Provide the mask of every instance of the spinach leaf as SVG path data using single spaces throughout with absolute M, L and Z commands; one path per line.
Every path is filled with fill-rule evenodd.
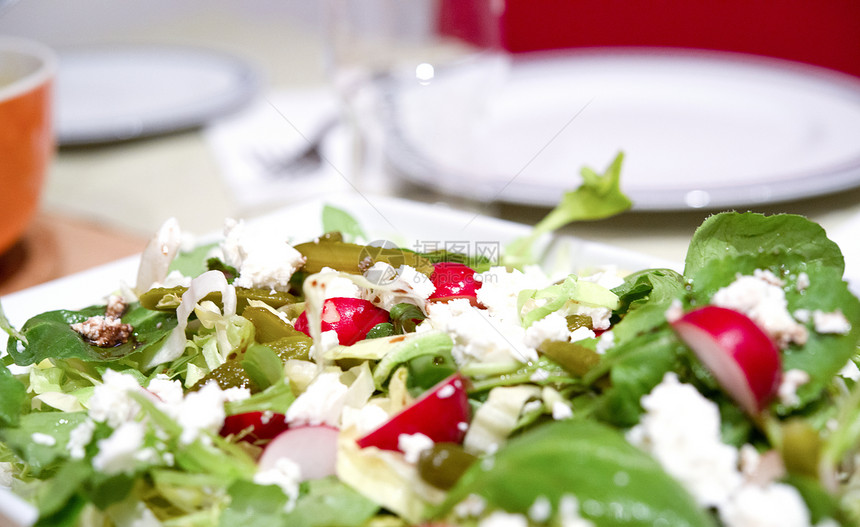
M 667 372 L 684 370 L 683 356 L 688 352 L 667 324 L 657 330 L 617 345 L 608 351 L 601 362 L 587 374 L 584 380 L 588 383 L 592 383 L 608 372 L 611 386 L 601 395 L 595 411 L 600 419 L 618 426 L 631 426 L 637 423 L 642 412 L 639 400 L 660 383 Z
M 215 243 L 200 245 L 188 251 L 180 251 L 171 262 L 168 269 L 170 271 L 177 271 L 181 273 L 185 276 L 195 277 L 208 270 L 208 257 L 210 253 L 219 244 Z
M 358 238 L 368 239 L 360 224 L 356 219 L 347 212 L 341 209 L 326 204 L 323 208 L 322 215 L 322 220 L 323 232 L 327 233 L 332 232 L 340 232 L 343 236 L 345 241 L 352 241 Z
M 623 526 L 652 526 L 659 523 L 676 526 L 715 526 L 715 522 L 707 512 L 703 511 L 680 484 L 665 473 L 656 461 L 628 443 L 619 431 L 592 421 L 569 420 L 549 423 L 531 430 L 511 440 L 491 457 L 472 466 L 450 492 L 437 515 L 444 515 L 470 494 L 481 496 L 493 508 L 526 515 L 538 498 L 547 499 L 555 511 L 564 496 L 576 496 L 581 506 L 580 514 L 600 527 Z
M 6 366 L 0 363 L 0 428 L 7 426 L 17 426 L 26 398 L 26 387 L 10 372 Z
M 0 429 L 0 439 L 18 455 L 20 459 L 29 465 L 33 475 L 37 477 L 55 462 L 68 457 L 69 453 L 68 449 L 69 433 L 88 417 L 84 412 L 45 412 L 28 414 L 21 417 L 18 428 L 10 428 Z M 51 441 L 34 441 L 34 434 L 40 434 Z
M 667 269 L 652 269 L 637 272 L 627 276 L 624 283 L 612 290 L 619 298 L 620 307 L 614 312 L 622 316 L 622 320 L 613 327 L 613 333 L 619 342 L 654 329 L 665 322 L 665 312 L 673 300 L 682 298 L 684 291 L 684 277 L 674 271 Z
M 379 506 L 374 502 L 366 498 L 334 477 L 305 481 L 295 507 L 287 516 L 287 525 L 299 527 L 359 527 L 363 525 L 379 511 Z
M 287 497 L 280 488 L 274 485 L 260 485 L 244 480 L 237 480 L 228 489 L 230 500 L 229 506 L 222 512 L 220 519 L 220 526 L 225 527 L 241 526 L 246 527 L 264 527 L 287 526 L 285 508 L 287 501 Z
M 746 254 L 757 254 L 765 264 L 774 262 L 785 254 L 794 255 L 809 263 L 818 262 L 827 267 L 832 267 L 842 273 L 844 269 L 844 261 L 837 244 L 827 239 L 824 229 L 817 224 L 801 216 L 785 214 L 769 216 L 755 213 L 720 213 L 706 219 L 693 235 L 685 261 L 685 276 L 694 277 L 711 261 Z
M 47 358 L 68 359 L 76 358 L 92 362 L 110 362 L 126 357 L 132 353 L 144 351 L 152 346 L 159 345 L 161 341 L 177 324 L 175 313 L 151 311 L 134 303 L 122 318 L 123 323 L 132 325 L 133 329 L 132 337 L 126 343 L 110 348 L 102 348 L 88 343 L 69 325 L 84 321 L 90 317 L 104 314 L 104 306 L 92 306 L 79 311 L 60 310 L 43 313 L 28 320 L 19 332 L 26 338 L 26 344 L 21 340 L 10 336 L 7 351 L 15 363 L 22 366 L 37 363 Z

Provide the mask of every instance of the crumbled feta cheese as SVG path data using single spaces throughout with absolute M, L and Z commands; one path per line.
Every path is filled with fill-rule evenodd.
M 712 303 L 718 306 L 736 310 L 745 314 L 774 339 L 781 348 L 785 348 L 791 343 L 804 344 L 808 337 L 806 328 L 793 319 L 787 308 L 787 302 L 781 281 L 769 271 L 756 270 L 755 275 L 739 275 L 734 282 L 716 292 L 712 298 Z
M 605 331 L 600 337 L 597 343 L 595 350 L 597 354 L 603 355 L 610 349 L 614 346 L 615 342 L 615 334 L 611 331 Z
M 594 527 L 594 524 L 590 521 L 581 517 L 579 511 L 579 502 L 575 496 L 568 494 L 563 494 L 559 501 L 558 510 L 558 516 L 560 527 Z
M 376 429 L 388 420 L 389 416 L 387 412 L 379 406 L 373 404 L 369 404 L 358 408 L 344 406 L 341 418 L 342 429 L 355 428 L 360 437 Z
M 547 380 L 550 376 L 550 372 L 542 368 L 537 368 L 532 374 L 529 378 L 531 382 L 539 383 Z
M 223 425 L 225 418 L 224 404 L 227 399 L 225 392 L 214 382 L 210 381 L 199 390 L 187 394 L 181 404 L 174 408 L 173 414 L 176 421 L 183 428 L 180 437 L 180 444 L 190 444 L 204 432 L 217 433 Z
M 168 407 L 176 406 L 182 403 L 184 397 L 184 393 L 181 382 L 177 380 L 171 380 L 167 375 L 159 374 L 149 382 L 147 390 L 159 399 L 162 404 Z
M 398 437 L 398 449 L 404 453 L 404 459 L 409 463 L 417 463 L 420 457 L 421 453 L 432 448 L 434 444 L 433 440 L 424 434 L 418 433 L 413 434 L 400 434 Z
M 797 290 L 801 292 L 805 291 L 811 284 L 809 276 L 806 272 L 800 272 L 797 277 L 796 286 Z
M 810 515 L 802 498 L 795 487 L 785 484 L 776 483 L 763 487 L 756 485 L 746 485 L 734 496 L 730 503 L 720 509 L 720 517 L 726 527 L 807 527 L 811 525 Z
M 361 289 L 353 281 L 346 277 L 341 275 L 339 271 L 328 267 L 323 267 L 318 274 L 325 279 L 321 281 L 321 285 L 324 289 L 323 294 L 324 299 L 337 298 L 361 298 Z
M 548 498 L 544 496 L 538 496 L 529 508 L 528 512 L 528 516 L 533 522 L 544 523 L 548 521 L 552 514 L 552 505 Z
M 276 232 L 260 229 L 254 230 L 248 229 L 243 221 L 228 220 L 225 225 L 225 238 L 221 245 L 225 263 L 237 269 L 239 275 L 232 284 L 237 287 L 254 288 L 268 288 L 274 291 L 288 291 L 290 287 L 290 279 L 294 272 L 305 263 L 305 257 L 288 243 L 287 237 Z
M 393 306 L 399 303 L 410 303 L 423 308 L 426 301 L 435 290 L 435 286 L 427 276 L 408 265 L 401 265 L 396 271 L 388 264 L 384 262 L 377 262 L 364 273 L 365 278 L 381 287 L 363 291 L 362 296 L 378 307 L 390 311 Z
M 31 435 L 31 439 L 34 444 L 45 446 L 54 446 L 56 443 L 56 439 L 52 436 L 44 433 L 36 432 Z
M 670 304 L 665 313 L 665 317 L 668 322 L 671 323 L 678 321 L 684 314 L 683 305 L 680 299 L 674 299 Z
M 325 424 L 337 427 L 340 422 L 340 417 L 345 403 L 348 387 L 340 381 L 338 373 L 330 372 L 323 372 L 314 379 L 304 392 L 300 394 L 287 410 L 286 419 L 289 424 Z
M 458 364 L 474 361 L 479 362 L 527 362 L 537 360 L 537 351 L 525 343 L 525 330 L 518 324 L 507 323 L 485 310 L 473 307 L 467 299 L 455 299 L 445 303 L 430 303 L 427 307 L 428 318 L 423 322 L 422 326 L 444 331 L 450 335 L 454 341 L 452 353 Z
M 85 448 L 91 442 L 95 428 L 95 423 L 92 419 L 87 419 L 71 430 L 67 447 L 70 453 L 71 459 L 83 459 L 85 456 Z
M 92 395 L 87 403 L 89 416 L 96 422 L 106 422 L 111 428 L 116 428 L 122 424 L 135 418 L 140 411 L 140 407 L 137 402 L 132 399 L 128 394 L 142 392 L 141 387 L 133 376 L 108 369 L 102 377 L 103 383 L 95 387 Z
M 843 368 L 840 370 L 839 375 L 847 379 L 855 381 L 860 381 L 860 369 L 854 362 L 854 361 L 849 359 Z
M 679 480 L 702 506 L 719 506 L 727 502 L 731 495 L 741 484 L 742 479 L 738 471 L 738 453 L 736 449 L 721 442 L 720 431 L 720 416 L 717 406 L 698 392 L 692 385 L 680 383 L 675 373 L 667 373 L 662 382 L 648 395 L 642 397 L 641 403 L 646 412 L 638 424 L 628 432 L 628 441 L 654 456 L 669 474 Z
M 327 330 L 329 331 L 324 331 L 320 334 L 320 338 L 315 344 L 315 356 L 320 356 L 330 350 L 340 345 L 338 335 L 336 330 Z
M 543 318 L 534 322 L 526 329 L 524 342 L 528 347 L 537 348 L 546 341 L 567 342 L 570 340 L 570 331 L 568 327 L 566 318 L 558 312 L 552 312 Z
M 552 416 L 554 420 L 561 420 L 568 419 L 573 417 L 573 411 L 569 405 L 561 401 L 555 401 L 552 405 Z
M 98 441 L 99 451 L 93 459 L 93 467 L 109 475 L 133 472 L 137 462 L 135 457 L 138 451 L 142 447 L 145 431 L 144 425 L 140 422 L 130 421 L 121 424 L 108 438 Z
M 825 334 L 848 334 L 851 330 L 851 325 L 840 309 L 830 312 L 824 312 L 816 309 L 813 313 L 813 319 L 815 331 Z
M 797 395 L 797 389 L 810 381 L 810 376 L 806 371 L 798 369 L 792 369 L 785 372 L 778 390 L 778 397 L 781 403 L 790 407 L 798 405 L 800 401 Z
M 456 516 L 460 518 L 467 518 L 480 516 L 484 511 L 486 507 L 486 501 L 482 497 L 475 494 L 470 494 L 463 500 L 454 507 L 453 511 Z
M 301 467 L 294 461 L 285 457 L 276 460 L 273 467 L 266 470 L 257 472 L 254 476 L 254 483 L 261 485 L 275 485 L 279 487 L 287 497 L 288 501 L 285 507 L 286 512 L 291 511 L 294 507 L 299 494 L 299 485 L 301 481 Z
M 527 517 L 521 514 L 504 512 L 505 511 L 494 511 L 479 522 L 477 527 L 528 527 L 529 525 Z
M 575 329 L 569 334 L 570 342 L 576 342 L 596 337 L 596 333 L 591 329 L 585 326 L 580 326 Z
M 515 323 L 519 320 L 518 305 L 518 296 L 521 291 L 527 289 L 534 289 L 539 290 L 551 285 L 551 279 L 537 266 L 526 266 L 522 272 L 516 269 L 509 271 L 504 267 L 492 267 L 487 271 L 476 275 L 476 280 L 482 283 L 481 287 L 477 292 L 477 300 L 482 305 L 494 316 L 511 323 Z

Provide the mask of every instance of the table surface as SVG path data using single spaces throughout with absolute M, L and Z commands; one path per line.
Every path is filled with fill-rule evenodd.
M 105 146 L 60 149 L 52 166 L 39 215 L 23 241 L 0 260 L 0 295 L 140 251 L 146 240 L 170 215 L 177 218 L 184 229 L 194 233 L 206 233 L 220 229 L 224 218 L 244 214 L 219 175 L 219 166 L 200 129 Z M 241 56 L 258 65 L 266 81 L 264 91 L 324 86 L 321 34 L 295 21 L 246 18 L 214 12 L 190 21 L 178 19 L 114 36 L 112 41 L 173 43 L 209 46 Z M 693 231 L 710 212 L 694 210 L 670 213 L 636 212 L 605 220 L 568 226 L 562 232 L 681 262 Z M 763 213 L 789 212 L 806 215 L 829 230 L 837 228 L 860 212 L 860 189 L 834 195 L 758 208 Z M 527 223 L 537 222 L 547 210 L 521 206 L 470 202 L 429 194 L 426 190 L 394 185 L 388 193 L 429 202 L 441 200 L 479 212 Z M 290 201 L 286 196 L 281 204 L 288 205 Z

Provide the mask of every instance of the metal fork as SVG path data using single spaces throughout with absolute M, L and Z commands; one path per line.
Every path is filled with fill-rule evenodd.
M 322 166 L 324 159 L 321 150 L 323 142 L 330 131 L 340 122 L 336 116 L 328 120 L 311 135 L 305 138 L 306 142 L 301 149 L 285 153 L 283 149 L 275 146 L 254 150 L 251 155 L 255 163 L 262 168 L 266 175 L 273 178 L 290 177 L 301 177 L 317 171 Z

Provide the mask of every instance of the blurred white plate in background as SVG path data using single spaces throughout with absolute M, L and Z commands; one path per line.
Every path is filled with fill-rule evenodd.
M 60 145 L 79 145 L 119 141 L 191 128 L 238 108 L 255 94 L 258 82 L 256 73 L 249 65 L 235 57 L 200 48 L 166 46 L 105 45 L 97 47 L 60 50 L 60 65 L 56 84 L 55 105 L 57 139 Z
M 839 191 L 860 184 L 860 79 L 815 67 L 785 61 L 717 52 L 624 49 L 612 51 L 580 51 L 527 55 L 515 58 L 504 72 L 491 67 L 482 72 L 439 68 L 430 83 L 408 82 L 389 89 L 386 98 L 387 159 L 403 178 L 446 192 L 474 198 L 553 207 L 563 192 L 580 185 L 579 168 L 585 164 L 601 172 L 620 150 L 626 153 L 621 185 L 639 210 L 674 210 L 692 207 L 722 208 L 790 200 Z

